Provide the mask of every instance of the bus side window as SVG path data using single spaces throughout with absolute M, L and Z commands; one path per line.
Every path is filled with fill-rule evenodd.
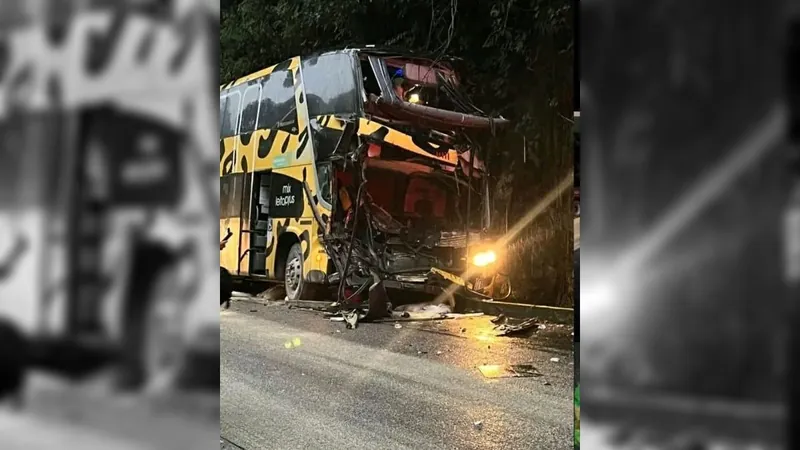
M 219 121 L 220 132 L 220 136 L 222 136 L 223 123 L 223 119 L 225 111 L 227 99 L 227 96 L 221 96 L 220 99 Z
M 303 59 L 302 66 L 304 86 L 306 91 L 308 112 L 310 118 L 333 114 L 352 114 L 360 112 L 360 101 L 356 73 L 357 63 L 352 55 L 348 53 L 338 53 Z
M 226 175 L 220 178 L 220 219 L 231 218 L 231 206 L 233 199 L 234 181 L 232 175 Z
M 262 86 L 260 107 L 258 119 L 257 129 L 280 129 L 297 133 L 297 116 L 294 92 L 294 78 L 291 70 L 280 70 L 265 76 L 261 81 Z
M 247 88 L 244 95 L 243 101 L 241 122 L 239 134 L 243 134 L 253 132 L 256 128 L 256 123 L 258 115 L 260 94 L 261 90 L 260 86 L 256 85 Z
M 332 166 L 330 162 L 317 164 L 317 172 L 320 196 L 322 200 L 329 204 L 329 205 L 333 203 L 332 188 Z
M 238 91 L 227 95 L 223 116 L 222 118 L 221 139 L 235 135 L 238 127 L 239 110 L 241 95 Z

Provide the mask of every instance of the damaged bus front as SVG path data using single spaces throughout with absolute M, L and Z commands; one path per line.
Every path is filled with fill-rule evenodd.
M 371 317 L 386 314 L 386 305 L 411 302 L 419 298 L 411 293 L 428 293 L 455 305 L 452 295 L 442 295 L 447 287 L 457 285 L 456 293 L 487 299 L 507 298 L 511 293 L 510 282 L 500 269 L 503 252 L 488 234 L 490 227 L 489 177 L 482 154 L 494 132 L 508 121 L 483 114 L 462 92 L 453 61 L 372 48 L 335 51 L 311 57 L 295 58 L 221 87 L 221 155 L 222 199 L 221 236 L 235 230 L 222 253 L 223 270 L 235 275 L 284 281 L 289 300 L 310 299 L 321 293 L 334 293 L 342 306 L 368 306 Z

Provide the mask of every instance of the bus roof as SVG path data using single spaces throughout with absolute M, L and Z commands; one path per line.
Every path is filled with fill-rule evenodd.
M 387 47 L 376 47 L 375 46 L 362 46 L 339 48 L 322 50 L 303 56 L 295 56 L 284 61 L 241 77 L 226 84 L 220 85 L 220 91 L 241 85 L 250 81 L 267 75 L 271 73 L 281 66 L 278 70 L 285 69 L 294 69 L 299 63 L 301 58 L 309 58 L 323 55 L 339 53 L 356 53 L 379 56 L 380 57 L 400 57 L 412 60 L 433 60 L 443 63 L 454 63 L 462 60 L 458 58 L 446 55 L 442 56 L 411 51 L 406 49 Z

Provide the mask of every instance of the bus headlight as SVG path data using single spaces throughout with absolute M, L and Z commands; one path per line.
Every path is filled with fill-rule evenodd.
M 492 250 L 487 250 L 475 254 L 472 258 L 472 264 L 478 267 L 485 267 L 496 262 L 497 261 L 497 257 L 496 253 Z

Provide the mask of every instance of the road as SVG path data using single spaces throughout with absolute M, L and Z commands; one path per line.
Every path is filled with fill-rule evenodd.
M 571 329 L 549 325 L 531 338 L 494 337 L 487 317 L 420 322 L 361 324 L 356 330 L 346 330 L 344 324 L 331 321 L 314 312 L 291 310 L 282 305 L 259 305 L 246 301 L 234 301 L 230 310 L 221 311 L 220 400 L 221 449 L 305 449 L 309 448 L 350 449 L 566 449 L 573 447 L 572 364 Z M 480 364 L 533 364 L 542 375 L 538 377 L 487 379 L 476 369 Z

